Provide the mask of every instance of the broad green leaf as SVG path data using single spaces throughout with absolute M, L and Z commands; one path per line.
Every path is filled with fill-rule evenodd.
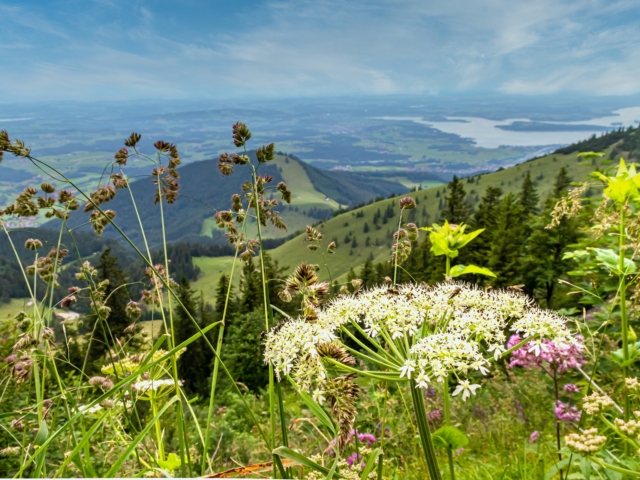
M 49 431 L 45 420 L 42 420 L 37 434 L 35 438 L 34 443 L 35 445 L 40 446 L 47 440 L 49 433 Z
M 603 249 L 595 248 L 593 249 L 596 253 L 596 258 L 601 264 L 604 267 L 611 272 L 619 275 L 623 274 L 628 275 L 636 272 L 637 268 L 636 264 L 630 259 L 624 257 L 623 264 L 623 270 L 620 270 L 619 265 L 619 254 L 611 249 Z
M 457 428 L 449 426 L 443 426 L 437 430 L 432 434 L 432 438 L 434 445 L 443 448 L 449 448 L 456 450 L 465 446 L 469 443 L 469 440 L 465 434 Z
M 324 474 L 324 475 L 328 475 L 331 471 L 329 469 L 323 466 L 316 463 L 305 456 L 287 447 L 282 446 L 273 450 L 273 454 L 286 458 L 306 467 L 311 468 Z M 345 478 L 337 473 L 335 473 L 334 476 L 336 478 Z
M 490 270 L 486 268 L 473 265 L 456 265 L 450 269 L 450 276 L 455 278 L 461 275 L 468 274 L 477 274 L 492 277 L 496 277 L 496 275 Z
M 366 480 L 370 474 L 376 466 L 376 461 L 378 457 L 383 453 L 380 448 L 376 448 L 370 455 L 367 461 L 364 469 L 360 477 L 361 480 Z
M 485 231 L 485 229 L 479 229 L 467 234 L 463 235 L 461 241 L 456 246 L 457 250 L 465 246 L 479 235 Z
M 629 353 L 627 362 L 624 359 L 624 352 L 622 348 L 618 349 L 610 354 L 612 361 L 617 364 L 623 367 L 629 366 L 639 359 L 640 355 L 640 342 L 635 342 L 637 343 L 628 345 L 628 353 Z
M 167 459 L 165 460 L 159 458 L 157 461 L 158 465 L 163 469 L 170 471 L 175 470 L 180 467 L 182 463 L 179 457 L 174 453 L 169 453 Z

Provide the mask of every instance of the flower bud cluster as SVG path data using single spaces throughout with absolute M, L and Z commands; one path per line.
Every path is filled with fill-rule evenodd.
M 598 452 L 603 447 L 607 440 L 606 436 L 597 435 L 598 431 L 595 427 L 584 431 L 582 434 L 574 433 L 565 436 L 565 443 L 571 450 L 581 454 L 592 455 Z
M 588 414 L 593 415 L 600 413 L 614 406 L 615 403 L 609 396 L 601 394 L 597 392 L 593 392 L 592 394 L 588 396 L 583 399 L 583 408 Z

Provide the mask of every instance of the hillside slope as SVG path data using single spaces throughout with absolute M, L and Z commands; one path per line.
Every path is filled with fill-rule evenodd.
M 278 155 L 276 160 L 260 167 L 260 173 L 273 176 L 275 183 L 284 181 L 294 189 L 294 205 L 280 208 L 288 220 L 289 231 L 270 229 L 265 238 L 276 238 L 285 236 L 308 224 L 331 216 L 336 209 L 368 201 L 379 195 L 385 196 L 408 190 L 400 184 L 354 174 L 347 176 L 341 172 L 321 171 L 290 156 Z M 168 242 L 188 241 L 225 243 L 225 239 L 212 222 L 212 217 L 216 210 L 229 208 L 230 196 L 241 191 L 241 185 L 249 178 L 248 167 L 239 167 L 233 175 L 224 178 L 218 170 L 216 159 L 187 164 L 180 168 L 180 197 L 173 205 L 165 206 L 166 237 Z M 162 243 L 162 235 L 158 204 L 153 204 L 156 188 L 149 176 L 143 177 L 131 183 L 131 191 L 136 201 L 138 212 L 144 225 L 147 239 L 152 246 Z M 121 190 L 117 196 L 104 207 L 117 211 L 116 223 L 136 244 L 141 245 L 143 240 L 138 224 L 137 216 L 127 191 Z M 77 211 L 69 221 L 70 225 L 85 230 L 91 228 L 86 224 L 88 215 Z M 118 233 L 112 228 L 106 228 L 104 236 L 118 239 Z
M 391 254 L 392 236 L 397 227 L 398 202 L 397 198 L 386 199 L 337 216 L 319 224 L 317 228 L 326 234 L 321 248 L 314 252 L 307 249 L 304 235 L 300 235 L 271 250 L 270 254 L 282 265 L 292 268 L 303 262 L 323 264 L 322 252 L 332 240 L 339 245 L 333 255 L 326 255 L 333 279 L 344 279 L 351 268 L 357 269 L 368 259 L 378 262 L 388 260 Z M 489 186 L 500 187 L 505 194 L 519 192 L 525 175 L 528 171 L 535 183 L 541 199 L 546 198 L 552 190 L 554 180 L 561 168 L 565 167 L 574 181 L 584 180 L 593 170 L 594 166 L 576 155 L 581 151 L 602 150 L 613 158 L 622 157 L 636 159 L 640 153 L 640 129 L 619 130 L 599 137 L 593 137 L 550 154 L 506 169 L 464 179 L 468 202 L 475 206 Z M 446 193 L 446 184 L 406 194 L 416 199 L 419 207 L 408 213 L 408 220 L 420 226 L 427 226 L 436 221 Z M 201 289 L 206 295 L 213 292 L 212 286 L 223 272 L 229 273 L 230 258 L 195 259 L 205 274 L 196 282 L 196 288 Z M 324 265 L 319 274 L 324 281 L 330 279 Z

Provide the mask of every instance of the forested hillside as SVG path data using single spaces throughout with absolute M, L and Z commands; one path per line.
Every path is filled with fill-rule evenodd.
M 275 161 L 263 167 L 262 173 L 272 176 L 276 183 L 282 181 L 297 186 L 293 205 L 279 207 L 291 219 L 288 231 L 273 231 L 272 235 L 282 237 L 321 219 L 331 217 L 335 210 L 368 201 L 380 195 L 386 196 L 406 192 L 407 188 L 398 183 L 357 174 L 319 170 L 292 156 L 277 155 Z M 166 241 L 172 242 L 227 243 L 211 220 L 217 210 L 228 208 L 231 196 L 241 186 L 231 181 L 226 181 L 216 167 L 217 160 L 208 160 L 189 164 L 179 168 L 181 186 L 178 200 L 165 210 Z M 147 241 L 154 246 L 162 243 L 161 226 L 158 207 L 154 202 L 156 188 L 149 167 L 149 175 L 130 182 L 130 191 L 136 202 L 137 212 L 132 206 L 132 199 L 128 192 L 116 196 L 108 206 L 118 214 L 115 221 L 134 242 L 142 241 L 137 219 L 138 214 L 145 227 Z M 76 211 L 68 223 L 73 227 L 81 226 L 87 222 L 88 215 Z M 118 238 L 118 234 L 111 227 L 104 232 L 105 237 Z M 57 228 L 54 221 L 46 227 Z M 255 159 L 255 152 L 248 153 Z M 87 231 L 88 225 L 80 228 Z

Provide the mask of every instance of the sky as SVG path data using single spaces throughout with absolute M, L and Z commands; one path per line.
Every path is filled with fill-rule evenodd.
M 432 95 L 488 93 L 506 95 L 634 95 L 640 93 L 640 3 L 636 0 L 293 0 L 268 1 L 252 0 L 0 0 L 0 103 L 49 100 L 231 99 L 235 98 L 413 94 Z

